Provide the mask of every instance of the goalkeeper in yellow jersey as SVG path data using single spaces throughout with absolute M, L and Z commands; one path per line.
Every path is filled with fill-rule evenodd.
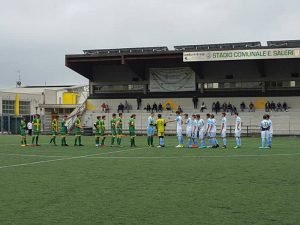
M 41 129 L 41 122 L 40 115 L 38 114 L 36 114 L 34 119 L 33 122 L 33 130 L 32 145 L 34 145 L 34 140 L 36 146 L 40 146 L 39 143 L 39 137 Z
M 159 145 L 156 147 L 165 147 L 164 139 L 165 131 L 166 122 L 165 119 L 163 119 L 161 114 L 158 114 L 158 120 L 157 118 L 155 125 L 156 123 L 157 132 L 159 140 Z

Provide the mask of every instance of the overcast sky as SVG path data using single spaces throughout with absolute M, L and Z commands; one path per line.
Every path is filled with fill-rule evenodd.
M 166 46 L 171 47 L 175 45 L 198 44 L 233 42 L 300 39 L 299 23 L 300 19 L 300 0 L 294 0 L 189 0 L 55 0 L 0 0 L 0 87 L 14 87 L 20 70 L 22 83 L 26 85 L 83 84 L 88 81 L 63 65 L 65 54 L 81 54 L 83 49 L 90 49 L 153 46 Z

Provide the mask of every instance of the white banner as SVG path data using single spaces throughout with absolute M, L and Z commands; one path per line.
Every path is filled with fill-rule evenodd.
M 216 61 L 237 60 L 241 60 L 264 59 L 275 59 L 296 58 L 300 58 L 300 48 L 280 48 L 276 49 L 264 49 L 242 50 L 237 50 L 219 51 L 215 51 L 193 52 L 184 52 L 183 55 L 183 61 L 185 62 L 202 61 Z
M 149 88 L 150 92 L 168 92 L 189 91 L 195 91 L 196 89 L 195 78 L 195 73 L 191 68 L 187 67 L 182 67 L 178 68 L 150 68 Z

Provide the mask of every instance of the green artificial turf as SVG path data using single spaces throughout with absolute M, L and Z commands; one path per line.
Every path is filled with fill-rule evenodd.
M 129 148 L 129 138 L 123 138 L 123 148 L 115 147 L 95 148 L 93 137 L 83 137 L 84 147 L 61 147 L 48 144 L 50 138 L 46 136 L 40 137 L 41 147 L 19 147 L 19 136 L 0 136 L 0 225 L 42 225 L 46 224 L 87 225 L 92 224 L 117 225 L 187 225 L 191 224 L 218 225 L 300 225 L 300 139 L 292 137 L 274 137 L 272 150 L 259 150 L 260 138 L 243 138 L 241 149 L 233 149 L 235 139 L 229 139 L 228 149 L 176 149 L 176 137 L 166 137 L 166 148 L 147 148 L 145 137 L 137 137 L 137 148 Z M 67 137 L 68 144 L 73 144 L 74 137 Z

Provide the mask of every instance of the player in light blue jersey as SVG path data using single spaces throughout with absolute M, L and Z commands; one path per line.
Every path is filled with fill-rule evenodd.
M 206 131 L 206 135 L 208 138 L 208 144 L 207 148 L 212 148 L 213 144 L 211 134 L 212 125 L 212 121 L 210 117 L 212 116 L 210 114 L 206 114 L 207 118 Z
M 191 147 L 197 147 L 198 145 L 197 137 L 198 133 L 198 124 L 197 119 L 195 114 L 193 114 L 192 117 L 192 139 L 193 143 Z
M 154 117 L 154 112 L 152 112 L 148 118 L 147 123 L 147 142 L 149 147 L 154 147 L 153 141 L 154 133 L 155 124 Z
M 182 122 L 182 117 L 180 115 L 180 111 L 176 111 L 176 116 L 177 116 L 175 120 L 176 124 L 176 129 L 178 141 L 178 146 L 177 144 L 176 148 L 181 148 L 185 147 L 183 145 L 182 127 L 183 121 Z
M 265 115 L 264 114 L 263 119 L 260 124 L 261 134 L 261 147 L 258 147 L 262 149 L 269 148 L 268 145 L 268 140 L 270 125 L 269 121 L 267 119 L 267 115 Z
M 266 117 L 267 115 L 267 119 L 269 123 L 270 127 L 268 134 L 268 147 L 271 148 L 272 144 L 273 130 L 273 124 L 271 118 L 270 120 L 270 115 L 267 114 Z
M 241 148 L 241 122 L 242 124 L 241 118 L 240 118 L 238 113 L 236 112 L 235 111 L 235 116 L 236 120 L 235 125 L 235 130 L 236 146 L 234 148 L 236 149 Z
M 222 139 L 223 139 L 223 147 L 221 148 L 227 148 L 227 144 L 226 135 L 227 124 L 226 113 L 224 112 L 222 113 L 221 126 L 221 131 L 220 131 Z
M 186 127 L 186 136 L 188 140 L 187 146 L 185 147 L 190 147 L 192 144 L 192 119 L 187 115 L 189 114 L 184 114 L 185 121 Z
M 196 117 L 197 117 L 198 125 L 198 135 L 200 140 L 200 144 L 199 148 L 202 149 L 206 148 L 205 139 L 205 124 L 204 120 L 200 118 L 200 114 L 197 114 Z
M 216 138 L 216 121 L 214 117 L 214 114 L 211 114 L 211 133 L 210 131 L 211 135 L 212 143 L 212 148 L 218 148 L 219 146 L 218 142 Z

